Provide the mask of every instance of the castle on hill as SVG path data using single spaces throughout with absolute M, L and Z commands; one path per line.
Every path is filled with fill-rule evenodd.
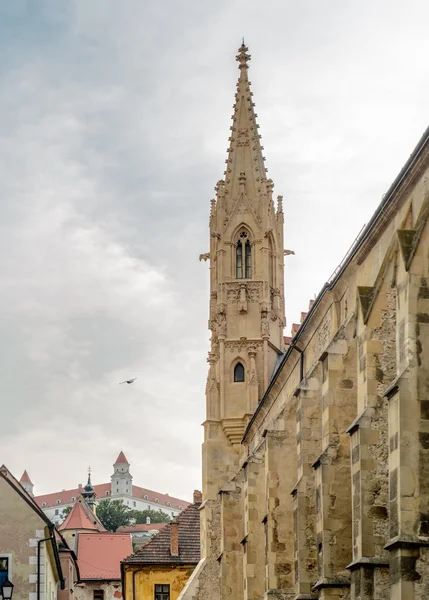
M 161 493 L 138 486 L 133 484 L 133 477 L 130 472 L 130 464 L 121 450 L 113 466 L 114 470 L 110 482 L 93 485 L 97 503 L 108 498 L 121 501 L 134 510 L 163 510 L 169 517 L 173 518 L 189 505 L 189 502 Z M 76 488 L 42 495 L 34 496 L 34 484 L 25 470 L 20 481 L 25 490 L 32 495 L 38 505 L 52 522 L 57 524 L 62 521 L 62 513 L 65 508 L 73 506 L 84 490 L 81 484 Z

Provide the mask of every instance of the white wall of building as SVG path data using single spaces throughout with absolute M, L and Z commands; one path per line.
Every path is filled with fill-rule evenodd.
M 117 495 L 113 497 L 109 495 L 101 498 L 97 498 L 97 503 L 109 498 L 116 500 L 120 500 L 132 510 L 153 510 L 157 511 L 161 510 L 171 517 L 173 517 L 180 514 L 181 510 L 140 498 L 129 496 L 131 495 Z M 63 521 L 62 514 L 63 510 L 68 507 L 72 507 L 74 503 L 69 503 L 67 504 L 63 504 L 47 507 L 42 507 L 43 511 L 54 524 L 59 524 Z

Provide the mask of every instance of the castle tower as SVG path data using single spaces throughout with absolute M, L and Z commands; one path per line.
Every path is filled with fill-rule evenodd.
M 34 486 L 30 479 L 28 474 L 26 470 L 25 470 L 22 476 L 21 475 L 20 483 L 23 488 L 32 496 L 34 496 L 33 490 Z
M 245 429 L 267 387 L 278 357 L 284 350 L 283 330 L 285 325 L 283 264 L 284 258 L 282 197 L 278 196 L 276 208 L 273 199 L 273 181 L 268 179 L 248 75 L 249 50 L 243 43 L 236 58 L 239 64 L 239 74 L 234 106 L 225 175 L 216 185 L 216 199 L 211 201 L 210 220 L 210 253 L 199 257 L 210 260 L 210 301 L 209 328 L 211 332 L 211 349 L 208 356 L 209 370 L 206 391 L 206 408 L 205 435 L 203 447 L 203 492 L 205 501 L 216 500 L 219 489 L 237 473 L 240 444 Z
M 129 471 L 130 465 L 122 451 L 121 450 L 114 465 L 114 472 L 111 478 L 111 497 L 127 495 L 132 496 L 132 476 Z

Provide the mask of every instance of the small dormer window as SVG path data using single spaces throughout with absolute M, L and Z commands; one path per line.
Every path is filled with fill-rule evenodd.
M 106 496 L 109 496 L 110 495 L 110 491 L 108 489 L 105 493 Z
M 56 503 L 59 505 L 59 503 L 60 505 L 62 501 L 60 500 L 62 499 L 57 499 Z
M 159 501 L 159 499 L 157 498 L 155 498 L 155 502 L 158 503 Z
M 46 502 L 42 502 L 42 507 L 46 507 L 47 505 L 47 503 Z
M 146 501 L 148 499 L 148 495 L 144 495 L 143 497 Z
M 72 496 L 71 501 L 74 502 L 76 501 L 76 497 Z
M 167 506 L 171 506 L 171 502 L 167 502 Z
M 179 505 L 179 509 L 182 510 L 183 506 L 181 505 Z

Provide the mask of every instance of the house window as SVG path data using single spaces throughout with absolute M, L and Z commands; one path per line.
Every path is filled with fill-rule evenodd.
M 243 366 L 241 362 L 237 363 L 234 369 L 234 382 L 244 382 L 245 380 L 245 371 Z
M 251 267 L 251 244 L 248 238 L 248 234 L 243 230 L 239 235 L 237 242 L 236 249 L 236 278 L 241 279 L 245 278 L 247 279 L 251 278 L 252 274 Z
M 154 600 L 170 600 L 170 585 L 162 584 L 155 584 L 154 589 Z
M 136 507 L 136 503 L 137 502 L 133 501 L 133 506 Z
M 104 600 L 104 591 L 102 590 L 94 590 L 93 593 L 93 600 Z
M 9 579 L 9 557 L 1 556 L 0 557 L 0 589 L 1 587 L 5 581 Z
M 58 515 L 59 513 L 59 509 L 55 509 L 55 515 Z

